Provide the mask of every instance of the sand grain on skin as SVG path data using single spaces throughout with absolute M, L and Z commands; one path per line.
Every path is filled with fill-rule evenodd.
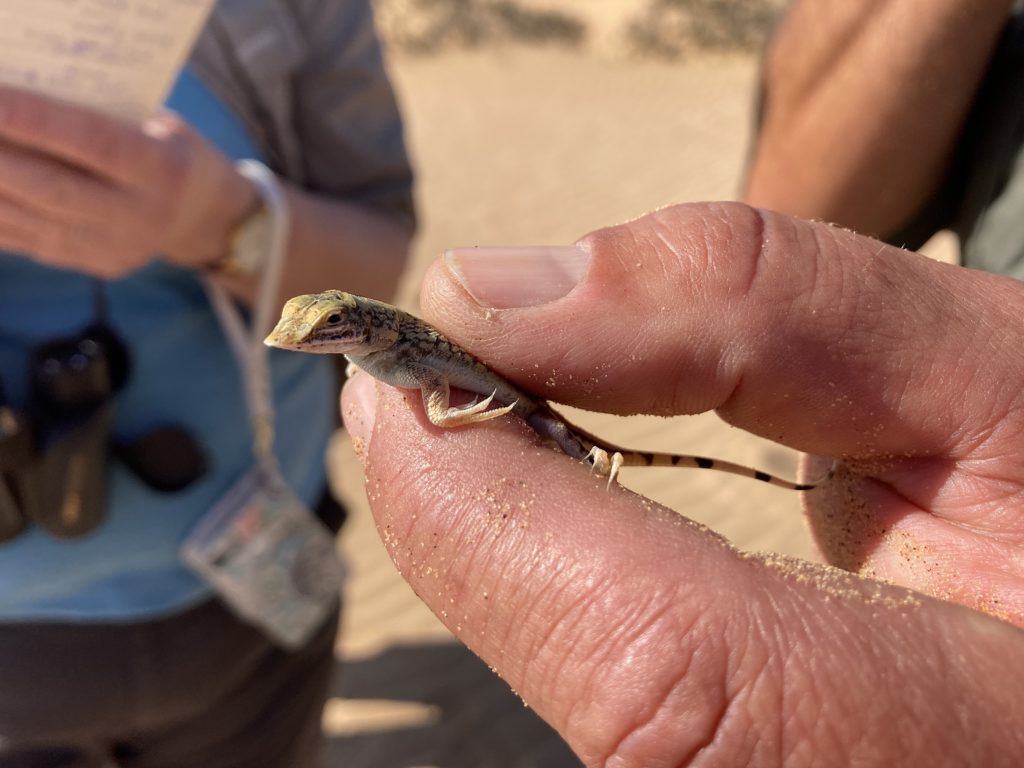
M 742 553 L 742 558 L 759 563 L 780 574 L 786 579 L 801 584 L 809 585 L 832 598 L 848 601 L 856 601 L 895 610 L 917 608 L 922 603 L 918 593 L 859 576 L 835 567 L 773 553 Z

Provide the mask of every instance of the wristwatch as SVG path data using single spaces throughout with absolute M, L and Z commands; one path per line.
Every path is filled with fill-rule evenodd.
M 255 206 L 235 227 L 231 233 L 227 252 L 211 266 L 214 271 L 232 275 L 245 276 L 252 276 L 261 272 L 266 263 L 270 245 L 271 225 L 269 212 L 262 198 L 258 195 Z

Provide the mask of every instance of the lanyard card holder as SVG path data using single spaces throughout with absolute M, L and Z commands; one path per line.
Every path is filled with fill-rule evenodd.
M 288 649 L 301 648 L 334 609 L 343 573 L 332 534 L 289 488 L 272 453 L 274 420 L 268 365 L 268 351 L 261 339 L 269 329 L 288 233 L 288 210 L 274 174 L 260 164 L 243 160 L 238 170 L 252 180 L 260 191 L 270 215 L 270 242 L 251 332 L 247 333 L 239 313 L 223 289 L 211 280 L 205 282 L 210 299 L 242 368 L 254 441 L 255 466 L 195 525 L 180 550 L 183 561 L 209 584 L 239 617 L 259 627 L 276 643 Z
M 258 466 L 245 475 L 200 522 L 190 534 L 182 550 L 185 561 L 208 582 L 240 617 L 260 627 L 278 644 L 289 649 L 301 647 L 321 625 L 333 608 L 341 578 L 340 565 L 331 535 L 286 485 Z

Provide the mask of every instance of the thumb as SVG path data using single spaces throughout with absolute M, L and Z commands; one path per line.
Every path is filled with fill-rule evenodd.
M 821 223 L 805 222 L 735 204 L 695 204 L 670 207 L 623 225 L 602 229 L 580 240 L 579 249 L 457 249 L 429 269 L 420 295 L 425 318 L 511 380 L 544 398 L 605 412 L 675 414 L 716 410 L 733 425 L 813 454 L 865 458 L 946 454 L 958 459 L 996 431 L 1015 441 L 1024 423 L 1018 382 L 1024 377 L 1024 360 L 1010 341 L 1024 335 L 1024 293 L 1016 280 L 955 268 Z

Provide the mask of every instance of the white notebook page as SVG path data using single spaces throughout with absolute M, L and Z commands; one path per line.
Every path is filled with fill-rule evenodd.
M 0 83 L 27 88 L 137 122 L 153 114 L 163 102 L 208 15 L 215 0 L 0 0 Z

